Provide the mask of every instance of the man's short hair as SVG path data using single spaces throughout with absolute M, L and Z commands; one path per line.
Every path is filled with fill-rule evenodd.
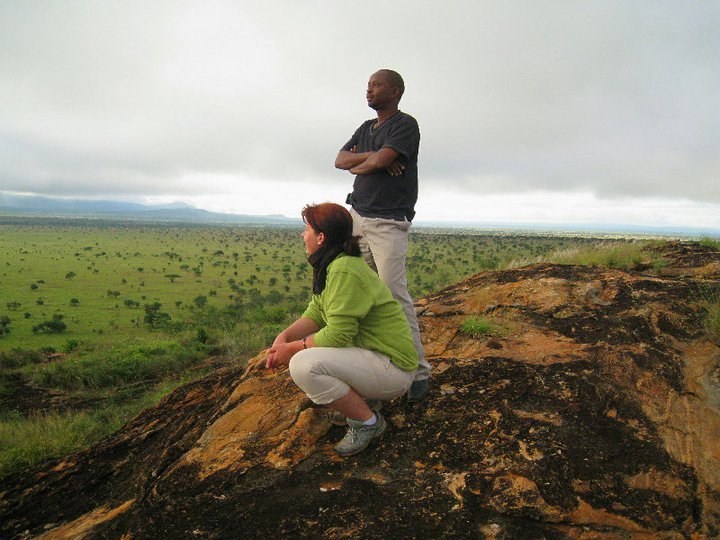
M 398 88 L 400 91 L 400 96 L 401 98 L 405 90 L 404 80 L 400 74 L 393 70 L 389 69 L 380 69 L 379 72 L 383 73 L 387 78 L 393 88 Z

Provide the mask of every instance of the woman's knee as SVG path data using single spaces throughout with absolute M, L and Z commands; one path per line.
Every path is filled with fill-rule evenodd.
M 291 377 L 295 383 L 299 385 L 298 380 L 305 380 L 308 376 L 310 372 L 310 366 L 311 362 L 307 361 L 309 359 L 303 357 L 299 352 L 290 359 L 288 367 Z
M 288 367 L 290 372 L 291 377 L 296 384 L 305 390 L 306 385 L 325 372 L 322 366 L 323 357 L 319 354 L 315 354 L 318 349 L 308 349 L 300 351 L 294 355 L 291 359 Z

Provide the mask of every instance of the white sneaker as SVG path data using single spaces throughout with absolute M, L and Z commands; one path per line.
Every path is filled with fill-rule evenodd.
M 374 439 L 382 435 L 386 428 L 386 421 L 378 411 L 374 411 L 377 418 L 376 423 L 371 426 L 364 425 L 362 421 L 351 419 L 347 419 L 349 428 L 344 437 L 340 442 L 335 445 L 334 450 L 340 455 L 345 457 L 354 455 L 363 451 L 370 443 Z

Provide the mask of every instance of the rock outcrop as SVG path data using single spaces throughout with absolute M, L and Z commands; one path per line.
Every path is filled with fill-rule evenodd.
M 720 342 L 704 329 L 705 302 L 720 298 L 720 253 L 696 244 L 672 244 L 663 248 L 668 264 L 659 274 L 650 269 L 626 272 L 601 268 L 540 264 L 512 270 L 480 273 L 417 303 L 427 355 L 434 367 L 430 396 L 421 403 L 392 402 L 383 408 L 389 425 L 385 435 L 365 453 L 344 460 L 334 455 L 331 447 L 344 431 L 329 424 L 290 380 L 288 373 L 264 371 L 261 355 L 251 360 L 246 370 L 225 368 L 179 389 L 100 444 L 23 476 L 6 480 L 0 487 L 0 538 L 261 538 L 283 536 L 340 538 L 714 538 L 720 536 Z M 496 324 L 494 334 L 475 337 L 459 329 L 470 316 L 484 316 Z

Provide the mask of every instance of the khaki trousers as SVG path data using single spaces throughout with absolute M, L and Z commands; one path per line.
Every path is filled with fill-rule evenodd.
M 417 380 L 430 378 L 431 367 L 424 357 L 424 351 L 420 336 L 419 326 L 413 302 L 408 290 L 406 271 L 406 259 L 410 222 L 379 218 L 367 218 L 359 215 L 353 208 L 350 212 L 353 218 L 353 235 L 360 236 L 360 247 L 366 263 L 375 270 L 391 291 L 393 296 L 400 304 L 405 314 L 411 329 L 414 345 L 419 357 L 419 365 L 415 378 Z

